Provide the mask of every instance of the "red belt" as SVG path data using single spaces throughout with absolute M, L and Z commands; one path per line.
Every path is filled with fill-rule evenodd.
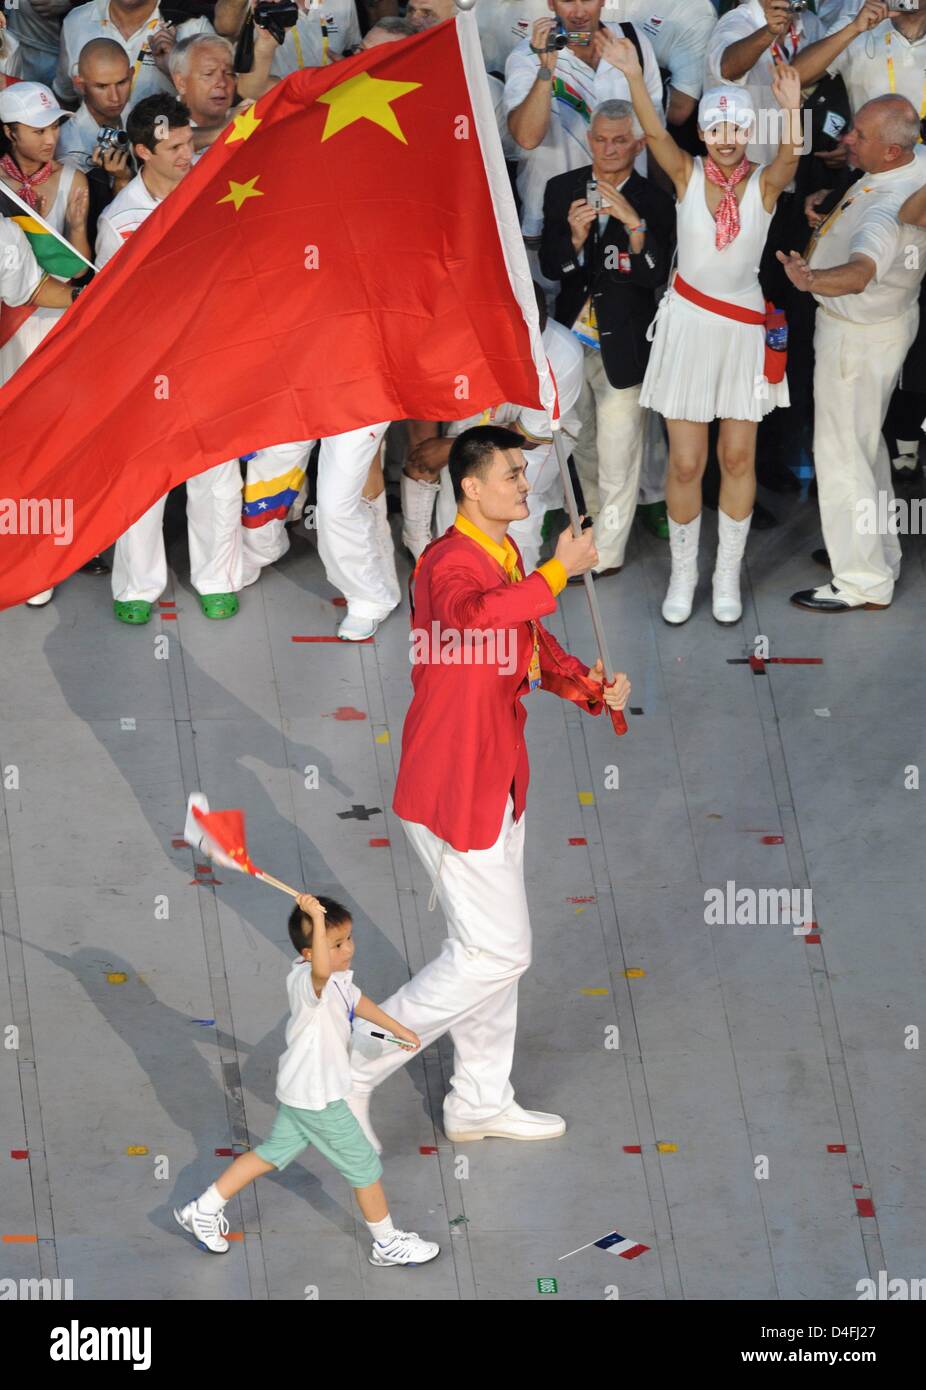
M 766 323 L 766 313 L 747 309 L 706 295 L 689 285 L 677 273 L 672 287 L 681 297 L 708 311 L 723 317 L 747 324 L 764 327 Z

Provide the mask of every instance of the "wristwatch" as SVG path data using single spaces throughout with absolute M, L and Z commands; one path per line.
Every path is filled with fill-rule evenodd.
M 75 302 L 85 286 L 73 286 L 71 289 L 71 303 Z
M 553 71 L 545 67 L 541 66 L 538 70 L 536 77 L 539 80 L 545 82 L 551 82 L 553 78 Z

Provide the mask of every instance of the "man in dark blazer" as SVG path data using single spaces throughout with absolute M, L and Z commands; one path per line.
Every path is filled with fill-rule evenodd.
M 594 517 L 599 576 L 621 569 L 628 536 L 635 512 L 649 420 L 638 399 L 650 351 L 646 333 L 656 311 L 656 291 L 668 278 L 675 234 L 675 210 L 672 198 L 633 170 L 643 144 L 631 105 L 611 99 L 596 107 L 587 135 L 592 164 L 552 178 L 546 186 L 540 262 L 544 276 L 561 283 L 554 316 L 578 335 L 585 350 L 585 384 L 577 408 L 584 427 L 573 452 L 590 516 Z

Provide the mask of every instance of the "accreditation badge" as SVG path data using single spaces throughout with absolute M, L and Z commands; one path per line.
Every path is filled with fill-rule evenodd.
M 541 672 L 539 638 L 535 622 L 531 622 L 531 627 L 533 642 L 532 652 L 528 670 L 529 692 L 541 686 Z

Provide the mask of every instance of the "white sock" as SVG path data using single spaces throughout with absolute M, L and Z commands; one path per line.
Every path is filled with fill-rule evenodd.
M 214 1215 L 219 1214 L 227 1203 L 227 1199 L 223 1198 L 217 1189 L 216 1185 L 212 1184 L 200 1197 L 197 1201 L 198 1208 L 204 1214 Z
M 376 1242 L 382 1244 L 387 1244 L 394 1235 L 395 1231 L 390 1215 L 388 1213 L 382 1220 L 374 1222 L 367 1221 L 366 1223 L 371 1234 Z

